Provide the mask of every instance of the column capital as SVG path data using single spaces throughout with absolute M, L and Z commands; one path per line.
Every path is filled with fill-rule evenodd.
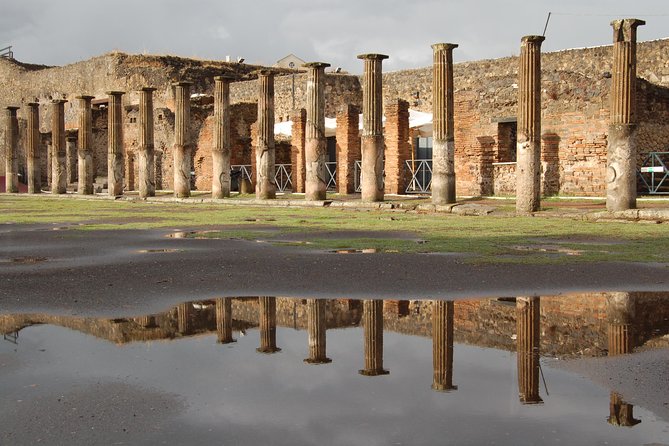
M 227 83 L 233 82 L 238 79 L 234 76 L 229 74 L 221 74 L 223 75 L 218 75 L 214 77 L 214 80 L 220 82 L 229 82 Z
M 647 24 L 644 20 L 633 18 L 628 18 L 624 19 L 613 20 L 610 24 L 613 28 L 614 32 L 614 36 L 613 41 L 616 42 L 632 41 L 636 41 L 636 27 Z
M 386 59 L 390 58 L 388 57 L 390 56 L 381 54 L 373 53 L 368 53 L 366 54 L 361 54 L 357 56 L 358 59 L 369 60 L 378 60 L 380 61 Z
M 460 45 L 453 43 L 436 43 L 430 46 L 435 51 L 451 51 L 456 48 Z
M 91 100 L 95 98 L 95 96 L 89 95 L 80 95 L 75 97 L 75 99 L 76 99 Z
M 68 102 L 67 100 L 63 99 L 55 99 L 50 102 L 53 104 L 63 104 Z
M 138 91 L 145 92 L 153 92 L 157 90 L 157 88 L 153 87 L 143 87 Z
M 15 112 L 16 111 L 21 108 L 17 106 L 8 106 L 7 105 L 6 110 Z
M 312 68 L 316 69 L 323 68 L 323 69 L 331 66 L 331 64 L 323 62 L 310 62 L 302 65 L 303 67 L 308 68 Z
M 188 87 L 193 85 L 193 83 L 194 82 L 185 80 L 183 81 L 172 82 L 172 86 L 177 87 Z
M 521 38 L 521 42 L 524 43 L 526 42 L 531 43 L 536 43 L 540 44 L 545 40 L 545 36 L 535 35 L 526 35 Z
M 126 93 L 123 91 L 107 91 L 106 94 L 110 96 L 120 96 Z
M 28 107 L 38 107 L 40 105 L 39 102 L 30 102 L 26 104 Z

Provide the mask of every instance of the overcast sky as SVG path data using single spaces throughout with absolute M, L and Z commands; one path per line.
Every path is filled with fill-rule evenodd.
M 133 53 L 164 54 L 211 59 L 223 59 L 226 55 L 245 58 L 246 62 L 271 65 L 290 52 L 307 61 L 324 61 L 356 73 L 362 72 L 362 63 L 355 58 L 357 54 L 373 52 L 389 54 L 390 59 L 384 63 L 384 71 L 431 65 L 431 43 L 452 42 L 461 45 L 454 53 L 455 61 L 502 57 L 517 54 L 521 36 L 542 33 L 548 12 L 553 12 L 543 48 L 547 51 L 611 43 L 612 33 L 609 23 L 613 18 L 636 17 L 647 20 L 647 25 L 639 29 L 639 41 L 669 37 L 669 0 L 619 0 L 412 0 L 262 0 L 256 1 L 196 0 L 12 0 L 2 2 L 0 14 L 0 48 L 12 44 L 16 59 L 26 62 L 54 65 L 64 65 L 115 50 Z

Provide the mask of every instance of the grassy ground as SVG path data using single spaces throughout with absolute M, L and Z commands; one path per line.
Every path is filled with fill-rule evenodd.
M 559 263 L 569 261 L 620 261 L 669 262 L 669 232 L 666 224 L 599 222 L 595 223 L 555 217 L 517 217 L 512 215 L 479 217 L 465 217 L 447 214 L 422 214 L 392 211 L 368 211 L 327 208 L 234 207 L 211 204 L 153 203 L 121 201 L 62 199 L 50 197 L 14 197 L 4 194 L 0 199 L 0 223 L 29 223 L 55 224 L 77 230 L 177 228 L 186 230 L 194 228 L 212 232 L 189 234 L 196 237 L 241 238 L 312 247 L 320 249 L 373 249 L 389 252 L 471 253 L 464 261 L 475 262 Z

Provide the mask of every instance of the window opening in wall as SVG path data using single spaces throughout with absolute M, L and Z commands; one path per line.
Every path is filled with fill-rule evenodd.
M 327 150 L 327 162 L 335 162 L 337 161 L 336 152 L 336 138 L 334 137 L 328 137 L 326 138 Z
M 415 141 L 415 159 L 425 160 L 432 159 L 433 137 L 417 137 Z
M 132 123 L 136 123 L 137 119 L 136 117 L 130 117 L 129 122 Z
M 510 121 L 506 122 L 498 122 L 498 135 L 497 139 L 498 143 L 497 158 L 496 162 L 516 162 L 517 136 L 517 121 Z

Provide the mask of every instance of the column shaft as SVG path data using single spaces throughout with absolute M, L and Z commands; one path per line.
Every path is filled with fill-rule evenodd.
M 122 97 L 125 92 L 115 91 L 111 91 L 107 93 L 109 95 L 108 122 L 108 194 L 111 196 L 118 196 L 123 194 L 124 180 L 123 176 L 124 162 L 123 129 Z
M 607 295 L 607 326 L 608 348 L 608 355 L 613 356 L 632 353 L 634 345 L 633 340 L 633 323 L 635 316 L 636 305 L 632 293 L 624 292 L 614 292 Z
M 191 320 L 191 316 L 193 308 L 192 303 L 188 302 L 177 305 L 177 329 L 179 334 L 183 335 L 187 335 L 191 334 L 192 327 Z
M 218 298 L 216 301 L 216 318 L 218 342 L 223 344 L 235 342 L 232 333 L 232 305 L 231 307 L 232 299 L 230 298 Z
M 323 299 L 307 299 L 307 312 L 309 357 L 303 361 L 310 364 L 319 364 L 330 363 L 331 359 L 327 357 L 326 350 L 326 336 L 327 320 L 326 316 L 327 300 Z
M 93 142 L 92 115 L 91 101 L 95 97 L 86 95 L 82 95 L 77 97 L 80 109 L 79 113 L 78 148 L 78 185 L 77 190 L 79 194 L 90 195 L 94 193 L 93 178 L 93 152 L 92 148 Z
M 432 389 L 439 391 L 447 391 L 457 389 L 453 384 L 453 355 L 454 333 L 454 301 L 449 301 L 435 300 L 433 303 L 432 326 L 433 358 L 433 378 Z
M 636 43 L 637 27 L 646 23 L 642 20 L 634 19 L 624 19 L 611 22 L 614 31 L 613 62 L 613 67 L 611 91 L 611 110 L 607 151 L 607 211 L 618 211 L 636 208 L 636 166 L 637 158 L 636 129 Z
M 542 36 L 526 36 L 522 38 L 519 62 L 519 84 L 517 130 L 516 202 L 516 213 L 525 214 L 538 211 L 540 207 L 540 191 L 541 121 L 541 44 L 546 39 Z
M 274 74 L 269 71 L 262 71 L 258 76 L 259 86 L 256 157 L 256 197 L 259 199 L 274 199 L 276 196 L 275 173 L 275 151 L 274 128 Z
M 77 182 L 77 136 L 66 136 L 66 178 L 67 184 L 71 184 Z
M 453 49 L 458 47 L 458 44 L 441 43 L 432 45 L 433 51 L 433 131 L 432 200 L 433 204 L 441 204 L 454 203 L 456 199 L 456 185 L 454 161 L 455 150 L 454 139 L 454 92 L 453 69 Z
M 331 64 L 315 62 L 303 65 L 308 68 L 307 83 L 307 115 L 305 157 L 306 170 L 305 199 L 310 200 L 322 200 L 326 199 L 327 183 L 327 172 L 326 168 L 327 152 L 325 133 L 325 75 L 324 70 Z
M 40 147 L 39 118 L 39 103 L 29 103 L 27 113 L 27 169 L 28 193 L 34 194 L 42 192 L 41 191 Z
M 139 130 L 139 137 L 137 153 L 138 158 L 139 196 L 143 198 L 155 196 L 155 157 L 154 134 L 153 97 L 153 92 L 157 89 L 150 87 L 145 87 L 140 90 L 139 112 L 138 120 Z
M 360 375 L 373 376 L 389 374 L 389 371 L 383 369 L 383 300 L 363 300 L 363 307 L 364 343 L 364 352 L 365 368 L 359 371 Z
M 5 191 L 9 193 L 19 193 L 18 184 L 18 124 L 17 111 L 19 107 L 13 107 L 11 106 L 6 108 L 5 152 Z
M 276 344 L 276 297 L 259 297 L 260 346 L 256 351 L 263 353 L 274 353 L 280 351 Z
M 539 394 L 540 340 L 540 297 L 518 297 L 516 301 L 517 331 L 517 359 L 519 397 L 522 404 L 537 404 L 543 402 Z
M 230 196 L 231 181 L 230 176 L 231 143 L 230 130 L 230 85 L 231 79 L 223 76 L 215 76 L 214 103 L 214 146 L 212 152 L 212 198 L 225 198 Z
M 54 100 L 52 103 L 52 155 L 51 159 L 52 163 L 51 168 L 52 173 L 51 178 L 51 190 L 53 194 L 65 194 L 67 183 L 65 161 L 66 163 L 66 146 L 65 135 L 64 112 L 64 104 L 68 101 L 62 100 Z
M 173 157 L 174 167 L 174 196 L 181 198 L 190 196 L 190 180 L 192 148 L 190 129 L 190 90 L 191 82 L 180 82 L 175 84 L 175 141 Z

